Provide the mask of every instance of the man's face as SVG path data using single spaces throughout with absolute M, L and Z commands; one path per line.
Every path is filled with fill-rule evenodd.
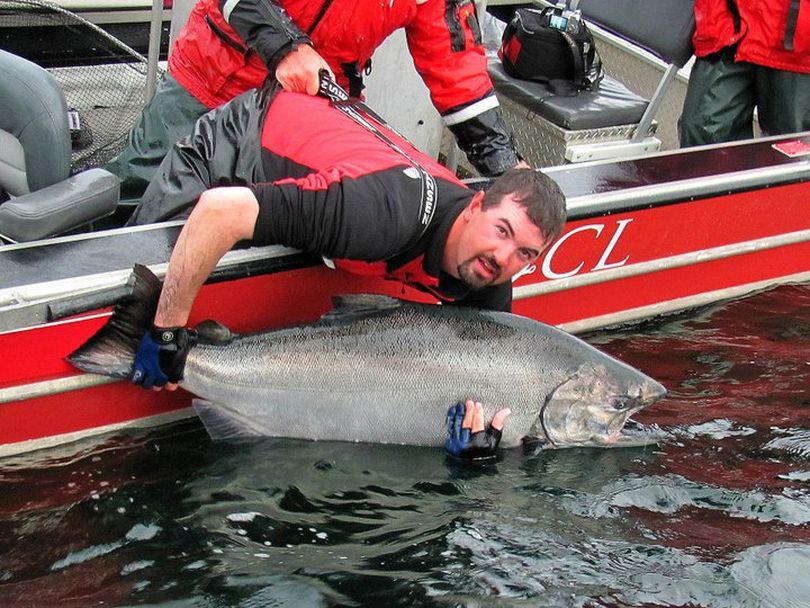
M 485 209 L 481 205 L 483 196 L 477 196 L 463 213 L 465 225 L 459 238 L 456 256 L 458 277 L 470 288 L 479 289 L 508 281 L 518 272 L 537 259 L 546 244 L 540 230 L 531 220 L 522 206 L 507 194 L 499 204 Z

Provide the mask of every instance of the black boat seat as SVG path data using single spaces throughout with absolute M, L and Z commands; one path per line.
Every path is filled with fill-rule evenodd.
M 566 131 L 581 131 L 627 126 L 626 144 L 611 142 L 606 143 L 605 154 L 614 157 L 633 153 L 644 148 L 645 140 L 651 140 L 655 130 L 654 119 L 660 105 L 679 68 L 683 67 L 693 54 L 691 40 L 694 29 L 694 0 L 580 0 L 568 3 L 576 6 L 588 24 L 617 36 L 647 51 L 666 65 L 664 73 L 653 96 L 648 100 L 627 89 L 624 85 L 608 75 L 591 91 L 581 91 L 575 96 L 556 95 L 545 85 L 513 78 L 505 72 L 499 60 L 491 58 L 488 69 L 497 93 L 501 99 L 505 98 L 526 110 L 529 118 L 539 118 Z M 567 160 L 587 160 L 567 148 L 564 155 Z M 580 141 L 585 138 L 566 133 L 566 141 Z M 553 6 L 554 2 L 541 2 Z
M 490 60 L 488 70 L 498 94 L 506 96 L 531 112 L 566 130 L 596 129 L 620 125 L 635 124 L 639 122 L 649 104 L 648 100 L 632 92 L 620 82 L 606 75 L 594 91 L 581 91 L 575 96 L 555 95 L 547 84 L 514 78 L 506 73 L 501 62 L 497 60 Z
M 113 213 L 119 200 L 119 182 L 117 177 L 102 169 L 92 169 L 70 177 L 71 145 L 66 101 L 59 86 L 47 71 L 34 63 L 0 49 L 0 180 L 0 188 L 10 199 L 0 205 L 0 237 L 13 242 L 30 241 L 64 233 Z

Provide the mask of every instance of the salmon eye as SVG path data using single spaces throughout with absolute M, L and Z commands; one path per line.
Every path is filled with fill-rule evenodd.
M 630 409 L 633 405 L 633 399 L 628 396 L 619 396 L 613 398 L 612 403 L 613 408 L 617 411 L 624 411 Z

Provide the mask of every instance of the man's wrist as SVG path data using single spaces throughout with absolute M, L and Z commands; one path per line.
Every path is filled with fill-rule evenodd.
M 268 69 L 273 75 L 278 67 L 285 59 L 304 45 L 314 49 L 311 41 L 308 37 L 304 36 L 292 40 L 278 49 L 272 56 L 268 62 Z
M 149 331 L 151 338 L 160 345 L 172 344 L 176 341 L 179 331 L 185 331 L 184 326 L 168 326 L 170 327 L 153 325 Z

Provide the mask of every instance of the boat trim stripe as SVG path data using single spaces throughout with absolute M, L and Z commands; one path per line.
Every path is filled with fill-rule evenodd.
M 612 192 L 605 192 L 568 198 L 567 207 L 569 220 L 611 213 L 626 212 L 653 206 L 657 207 L 690 202 L 697 198 L 710 198 L 747 190 L 761 188 L 767 183 L 770 187 L 795 183 L 810 179 L 810 161 L 760 169 L 755 169 L 717 176 L 707 176 L 659 184 L 626 188 Z M 553 178 L 553 171 L 543 171 L 549 174 Z M 722 191 L 718 190 L 718 185 L 722 185 Z
M 51 380 L 37 382 L 9 387 L 0 389 L 0 404 L 8 403 L 47 396 L 104 385 L 119 381 L 121 379 L 95 374 L 79 374 Z
M 677 312 L 692 308 L 714 304 L 720 301 L 728 300 L 758 291 L 762 291 L 783 284 L 798 284 L 810 282 L 810 271 L 795 274 L 703 293 L 636 308 L 566 323 L 558 324 L 559 328 L 570 333 L 577 334 L 610 326 L 614 326 L 664 314 Z
M 810 241 L 810 229 L 794 232 L 692 252 L 657 259 L 616 268 L 603 270 L 514 288 L 514 299 L 523 299 L 602 283 L 702 263 L 763 251 Z

